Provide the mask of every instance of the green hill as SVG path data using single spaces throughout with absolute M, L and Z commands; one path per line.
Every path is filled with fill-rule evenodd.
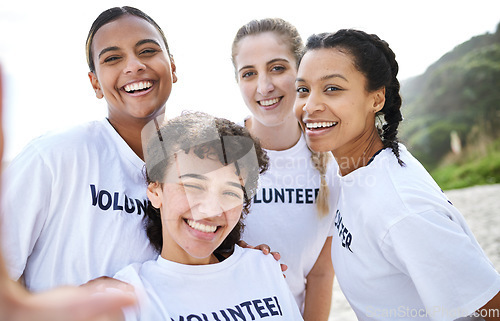
M 489 33 L 475 37 L 453 49 L 428 68 L 424 74 L 402 82 L 401 91 L 403 98 L 403 114 L 405 119 L 401 126 L 400 137 L 413 153 L 433 175 L 443 188 L 460 187 L 479 184 L 500 182 L 500 23 L 494 35 Z M 451 153 L 451 140 L 452 132 L 459 138 L 462 148 L 460 153 Z M 469 171 L 456 176 L 457 172 L 469 167 Z M 485 166 L 496 162 L 496 169 Z M 479 176 L 467 183 L 470 177 Z

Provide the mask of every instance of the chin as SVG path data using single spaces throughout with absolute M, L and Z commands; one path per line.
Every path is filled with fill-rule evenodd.
M 329 152 L 333 149 L 330 148 L 332 147 L 327 144 L 320 141 L 313 141 L 309 140 L 306 136 L 306 140 L 307 144 L 312 151 L 317 152 Z
M 206 246 L 208 247 L 202 246 L 195 246 L 197 247 L 190 250 L 186 250 L 187 253 L 194 258 L 199 259 L 204 259 L 210 257 L 215 250 L 216 250 L 218 246 L 215 247 L 211 246 Z

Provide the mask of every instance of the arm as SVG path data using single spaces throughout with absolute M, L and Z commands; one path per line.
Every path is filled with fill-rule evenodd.
M 97 293 L 84 288 L 68 287 L 60 288 L 39 294 L 30 294 L 17 283 L 8 278 L 2 257 L 0 252 L 0 320 L 19 321 L 116 321 L 123 320 L 121 308 L 135 303 L 135 298 L 129 294 L 121 293 Z
M 41 294 L 33 295 L 28 293 L 20 284 L 13 281 L 9 278 L 3 258 L 2 247 L 0 243 L 0 320 L 19 321 L 102 321 L 97 318 L 109 312 L 117 315 L 121 315 L 120 308 L 134 303 L 135 299 L 129 295 L 121 294 L 105 294 L 97 296 L 85 289 L 69 288 L 62 288 Z M 2 159 L 3 149 L 3 133 L 1 125 L 2 113 L 2 78 L 0 69 L 0 160 Z
M 499 292 L 485 305 L 480 309 L 476 312 L 481 316 L 487 321 L 500 320 L 500 292 Z
M 333 285 L 334 273 L 331 257 L 331 249 L 332 237 L 328 237 L 319 256 L 307 277 L 305 304 L 304 312 L 303 316 L 305 321 L 328 320 L 331 306 Z

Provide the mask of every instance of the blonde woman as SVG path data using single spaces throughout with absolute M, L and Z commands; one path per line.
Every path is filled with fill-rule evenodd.
M 232 45 L 232 59 L 238 84 L 244 101 L 251 114 L 243 123 L 253 136 L 258 138 L 270 157 L 270 167 L 268 172 L 261 176 L 257 193 L 254 197 L 251 212 L 247 219 L 243 240 L 250 244 L 267 244 L 274 250 L 280 252 L 283 263 L 287 265 L 286 280 L 303 314 L 305 320 L 327 320 L 329 315 L 334 274 L 330 254 L 333 217 L 328 205 L 329 195 L 325 176 L 330 158 L 328 154 L 313 153 L 308 149 L 293 111 L 296 94 L 295 85 L 298 58 L 303 46 L 301 38 L 295 27 L 282 19 L 263 19 L 249 22 L 238 30 Z M 336 163 L 332 160 L 328 166 L 335 167 Z

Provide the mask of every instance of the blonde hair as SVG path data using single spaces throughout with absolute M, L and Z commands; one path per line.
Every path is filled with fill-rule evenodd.
M 314 166 L 319 172 L 321 177 L 321 181 L 319 190 L 318 195 L 316 199 L 316 205 L 319 216 L 323 217 L 329 214 L 330 209 L 329 202 L 329 188 L 326 179 L 326 175 L 328 164 L 332 157 L 333 157 L 330 152 L 315 152 L 311 150 L 311 160 Z

